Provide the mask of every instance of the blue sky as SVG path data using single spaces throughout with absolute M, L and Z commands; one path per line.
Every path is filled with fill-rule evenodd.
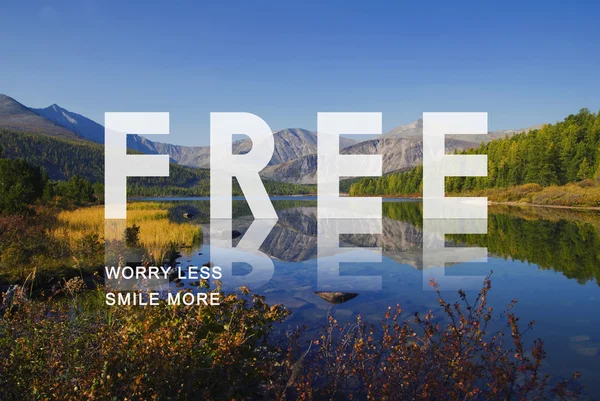
M 129 2 L 80 0 L 48 1 L 5 0 L 0 3 L 0 91 L 32 107 L 44 107 L 55 103 L 102 123 L 105 111 L 169 111 L 171 115 L 171 136 L 160 140 L 187 145 L 207 145 L 210 111 L 249 111 L 261 116 L 274 130 L 286 127 L 316 128 L 317 111 L 383 111 L 384 130 L 416 120 L 424 111 L 488 111 L 491 129 L 517 128 L 559 120 L 583 107 L 600 110 L 600 6 L 594 2 L 508 2 L 358 2 L 354 1 L 199 2 Z

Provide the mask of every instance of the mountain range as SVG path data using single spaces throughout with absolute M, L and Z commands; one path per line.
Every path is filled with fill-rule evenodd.
M 0 94 L 0 128 L 4 128 L 13 130 L 26 132 L 74 140 L 84 140 L 85 138 L 77 134 L 60 124 L 42 116 L 6 95 Z
M 0 94 L 0 128 L 79 141 L 90 141 L 101 144 L 104 142 L 104 127 L 91 119 L 63 108 L 55 104 L 43 109 L 29 108 L 8 96 Z M 317 158 L 317 134 L 301 128 L 289 128 L 274 132 L 275 148 L 274 154 L 268 166 L 261 172 L 261 176 L 266 179 L 281 182 L 303 184 L 316 184 Z M 422 143 L 423 121 L 420 119 L 410 124 L 397 127 L 386 133 L 364 141 L 359 141 L 340 137 L 341 154 L 382 154 L 384 173 L 411 168 L 421 163 L 423 154 Z M 128 135 L 127 145 L 129 149 L 146 154 L 168 154 L 172 162 L 188 167 L 209 168 L 210 147 L 206 146 L 195 147 L 175 145 L 153 141 L 138 135 Z M 482 142 L 541 127 L 535 126 L 529 128 L 514 130 L 504 130 L 491 132 L 487 135 L 447 135 L 446 152 L 476 147 Z M 232 149 L 235 154 L 243 154 L 251 150 L 252 144 L 250 139 L 235 141 Z

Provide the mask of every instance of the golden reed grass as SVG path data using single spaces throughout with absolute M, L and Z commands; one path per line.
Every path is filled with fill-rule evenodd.
M 136 225 L 140 227 L 139 240 L 142 246 L 152 254 L 164 254 L 166 250 L 173 246 L 179 248 L 191 246 L 201 235 L 201 226 L 190 222 L 176 223 L 169 220 L 167 206 L 163 204 L 150 202 L 136 202 L 128 205 L 127 220 L 127 226 Z M 51 231 L 52 236 L 68 241 L 70 245 L 74 245 L 77 241 L 90 234 L 97 234 L 102 238 L 122 238 L 123 233 L 105 233 L 104 206 L 93 206 L 70 211 L 61 211 L 58 216 L 58 226 Z

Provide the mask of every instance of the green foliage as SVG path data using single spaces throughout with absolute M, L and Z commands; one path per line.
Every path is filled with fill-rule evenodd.
M 47 190 L 43 197 L 48 200 L 53 194 L 62 196 L 76 204 L 85 204 L 93 197 L 98 204 L 103 202 L 103 189 L 100 185 L 104 180 L 104 150 L 102 145 L 81 141 L 74 141 L 37 135 L 31 135 L 0 129 L 0 146 L 4 147 L 5 156 L 12 159 L 22 158 L 31 164 L 41 166 L 52 180 L 69 180 L 74 177 L 79 177 L 76 182 L 82 183 L 81 178 L 94 185 L 90 195 L 89 185 L 85 184 L 81 191 L 76 190 L 70 185 L 57 184 Z M 128 195 L 133 196 L 157 197 L 164 196 L 208 196 L 210 191 L 210 174 L 208 169 L 200 169 L 171 164 L 169 177 L 136 177 L 128 178 Z M 265 181 L 264 183 L 268 193 L 274 195 L 315 194 L 316 190 L 315 185 L 302 185 Z M 234 181 L 233 196 L 241 196 L 242 192 L 238 184 Z
M 62 181 L 57 183 L 56 189 L 56 193 L 62 196 L 66 200 L 76 205 L 83 205 L 88 204 L 94 201 L 94 192 L 91 183 L 87 180 L 77 175 L 71 177 L 68 181 Z
M 568 116 L 564 121 L 551 125 L 545 125 L 541 129 L 515 135 L 509 138 L 495 140 L 476 149 L 465 151 L 464 154 L 488 154 L 488 177 L 457 177 L 448 179 L 452 187 L 449 191 L 466 191 L 487 188 L 500 188 L 532 183 L 540 184 L 541 186 L 560 185 L 592 178 L 600 162 L 600 114 L 595 114 L 584 108 L 578 114 Z
M 34 216 L 26 214 L 16 215 L 0 216 L 0 282 L 22 282 L 31 272 L 34 267 L 37 271 L 36 284 L 48 285 L 50 280 L 62 277 L 71 277 L 81 272 L 74 268 L 72 256 L 68 242 L 59 240 L 48 234 L 49 227 L 56 227 L 56 217 L 43 211 Z
M 344 194 L 348 194 L 352 185 L 356 183 L 362 179 L 361 177 L 343 178 L 343 176 L 340 180 L 339 189 L 340 193 Z
M 171 165 L 171 177 L 166 178 L 156 177 L 137 177 L 128 179 L 128 195 L 133 196 L 151 197 L 186 196 L 204 197 L 210 195 L 210 174 L 208 169 L 198 169 L 182 168 L 181 166 Z M 264 185 L 268 194 L 273 195 L 310 195 L 316 193 L 316 185 L 307 185 L 295 184 L 263 180 Z M 243 193 L 236 179 L 233 179 L 232 196 L 243 196 Z
M 481 190 L 488 188 L 504 188 L 526 184 L 538 184 L 544 187 L 554 185 L 562 185 L 586 179 L 598 178 L 600 169 L 600 113 L 595 114 L 583 108 L 578 114 L 569 116 L 562 122 L 546 125 L 540 129 L 514 135 L 509 138 L 497 139 L 486 144 L 482 144 L 477 148 L 460 152 L 464 154 L 486 154 L 488 158 L 488 177 L 450 177 L 446 179 L 446 190 L 450 193 Z M 351 186 L 350 195 L 412 195 L 421 191 L 420 181 L 423 167 L 418 167 L 408 172 L 393 173 L 380 178 L 365 178 Z
M 42 172 L 40 168 L 32 166 L 24 160 L 18 160 L 0 159 L 0 214 L 22 213 L 28 210 L 30 205 L 42 196 L 43 191 L 47 181 L 46 177 Z
M 380 196 L 405 195 L 409 196 L 419 195 L 422 190 L 422 165 L 410 170 L 387 174 L 382 177 L 372 178 L 364 178 L 355 183 L 350 186 L 349 196 Z
M 131 248 L 140 246 L 139 241 L 139 239 L 140 227 L 135 224 L 131 225 L 133 226 L 125 228 L 124 237 L 125 243 L 127 247 L 131 247 Z
M 91 270 L 90 268 L 104 265 L 105 260 L 104 247 L 105 246 L 104 241 L 97 233 L 87 233 L 82 238 L 75 240 L 71 248 L 72 257 L 75 262 L 74 267 L 87 270 Z
M 72 141 L 40 135 L 31 135 L 4 129 L 0 129 L 0 146 L 4 146 L 4 157 L 12 159 L 22 158 L 32 165 L 40 166 L 47 172 L 50 179 L 57 180 L 64 180 L 76 175 L 87 179 L 92 182 L 103 181 L 104 177 L 103 166 L 103 149 L 101 145 L 85 141 Z
M 46 137 L 39 135 L 31 135 L 0 129 L 0 147 L 3 147 L 5 156 L 12 159 L 22 158 L 32 165 L 40 165 L 51 179 L 60 181 L 51 183 L 48 188 L 43 188 L 35 199 L 41 198 L 48 203 L 55 196 L 62 196 L 64 204 L 83 205 L 91 202 L 104 203 L 104 148 L 100 144 Z M 158 197 L 165 196 L 208 196 L 210 192 L 210 173 L 208 169 L 194 168 L 171 164 L 168 177 L 136 177 L 128 178 L 127 195 L 134 196 Z M 272 195 L 304 195 L 316 193 L 316 187 L 312 185 L 300 185 L 269 181 L 264 182 L 268 193 Z M 234 197 L 244 195 L 234 179 L 233 190 Z
M 562 220 L 555 221 L 517 217 L 505 214 L 489 214 L 488 219 L 488 234 L 451 234 L 446 237 L 456 242 L 469 245 L 487 247 L 490 253 L 501 257 L 533 263 L 544 269 L 561 272 L 565 277 L 576 280 L 582 284 L 592 280 L 600 286 L 600 258 L 596 252 L 600 247 L 600 235 L 597 229 L 591 224 Z
M 105 188 L 104 184 L 100 183 L 101 182 L 97 182 L 92 185 L 93 196 L 97 204 L 104 204 L 104 200 Z

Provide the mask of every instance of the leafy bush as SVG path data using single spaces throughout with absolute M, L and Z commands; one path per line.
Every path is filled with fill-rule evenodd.
M 282 306 L 267 306 L 262 296 L 221 295 L 221 305 L 217 307 L 197 306 L 170 306 L 165 303 L 154 307 L 121 306 L 111 307 L 103 305 L 104 291 L 94 291 L 84 298 L 80 294 L 77 303 L 56 301 L 51 304 L 52 314 L 48 314 L 49 304 L 26 302 L 15 312 L 8 313 L 0 323 L 0 400 L 45 399 L 68 400 L 97 399 L 161 400 L 178 399 L 230 399 L 241 396 L 252 399 L 259 386 L 267 379 L 271 357 L 268 348 L 264 346 L 274 324 L 283 320 L 289 314 Z M 73 292 L 65 290 L 67 296 Z
M 331 400 L 354 399 L 399 400 L 407 399 L 474 400 L 545 399 L 549 397 L 575 399 L 580 389 L 571 381 L 559 381 L 550 389 L 550 378 L 541 371 L 545 355 L 542 339 L 535 340 L 529 350 L 522 338 L 531 327 L 521 331 L 518 318 L 509 310 L 505 313 L 506 327 L 497 333 L 489 328 L 498 322 L 486 300 L 492 285 L 487 279 L 481 291 L 471 303 L 463 291 L 455 304 L 446 303 L 435 286 L 446 320 L 436 319 L 432 313 L 401 321 L 402 309 L 388 310 L 385 321 L 376 326 L 363 323 L 359 316 L 356 324 L 342 326 L 331 317 L 319 336 L 307 349 L 299 346 L 300 331 L 292 334 L 289 348 L 277 346 L 272 337 L 274 325 L 285 320 L 290 313 L 280 305 L 269 306 L 260 295 L 249 296 L 248 288 L 241 288 L 240 294 L 221 294 L 221 306 L 170 306 L 165 303 L 151 307 L 127 306 L 109 307 L 104 304 L 102 289 L 81 294 L 81 281 L 64 284 L 65 299 L 44 303 L 22 300 L 18 308 L 11 308 L 0 321 L 0 398 L 4 400 L 41 399 L 73 400 L 90 399 L 167 400 L 322 399 Z
M 135 224 L 131 225 L 133 226 L 125 228 L 124 237 L 125 243 L 127 247 L 139 247 L 139 239 L 140 227 Z
M 0 198 L 0 214 L 7 214 L 22 213 L 28 211 L 31 204 L 41 197 L 45 185 L 47 180 L 39 167 L 33 167 L 23 160 L 16 160 L 0 159 L 0 192 L 2 195 Z
M 432 282 L 448 324 L 442 324 L 431 311 L 425 315 L 415 314 L 413 321 L 400 321 L 402 310 L 399 305 L 393 310 L 389 308 L 384 322 L 378 327 L 364 323 L 359 316 L 355 324 L 341 325 L 331 317 L 326 328 L 313 344 L 316 348 L 312 354 L 307 352 L 292 369 L 292 379 L 287 383 L 286 392 L 290 399 L 325 399 L 414 400 L 525 400 L 541 400 L 551 396 L 562 398 L 578 396 L 580 388 L 569 381 L 558 382 L 550 389 L 548 375 L 542 373 L 542 363 L 546 356 L 541 339 L 535 340 L 529 351 L 524 343 L 523 335 L 534 326 L 532 321 L 524 331 L 520 329 L 517 318 L 510 310 L 514 304 L 509 305 L 504 329 L 494 333 L 490 328 L 494 322 L 493 309 L 486 304 L 491 285 L 489 277 L 473 302 L 469 302 L 465 292 L 459 290 L 460 300 L 452 304 L 444 300 L 436 283 Z

